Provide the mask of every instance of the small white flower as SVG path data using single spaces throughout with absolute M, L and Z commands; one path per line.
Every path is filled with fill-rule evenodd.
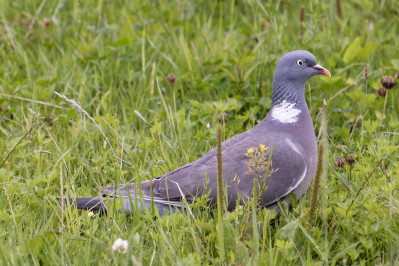
M 88 214 L 88 217 L 91 218 L 94 216 L 94 212 L 92 211 L 91 210 Z
M 118 238 L 114 243 L 112 247 L 112 250 L 119 253 L 126 253 L 128 248 L 128 242 L 129 241 Z
M 209 130 L 211 128 L 211 124 L 208 122 L 206 126 Z

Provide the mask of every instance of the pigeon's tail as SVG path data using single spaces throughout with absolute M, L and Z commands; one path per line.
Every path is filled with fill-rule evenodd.
M 155 179 L 152 180 L 147 180 L 140 183 L 138 189 L 136 184 L 131 183 L 118 186 L 113 186 L 101 188 L 101 192 L 104 196 L 108 195 L 114 198 L 120 198 L 122 203 L 122 210 L 129 213 L 142 210 L 146 208 L 151 208 L 155 207 L 158 211 L 160 215 L 177 211 L 183 212 L 184 206 L 180 200 L 175 201 L 166 199 L 160 196 L 157 186 L 159 180 Z
M 178 211 L 182 212 L 183 207 L 179 201 L 175 203 L 155 198 L 153 199 L 146 197 L 139 198 L 122 196 L 121 198 L 115 198 L 115 200 L 121 200 L 123 206 L 118 210 L 130 213 L 137 211 L 135 210 L 140 211 L 145 208 L 155 207 L 158 211 L 160 215 L 173 212 Z M 78 209 L 97 211 L 103 213 L 107 213 L 106 203 L 106 197 L 96 197 L 94 198 L 86 198 L 66 199 L 56 198 L 61 202 L 68 203 Z
M 77 209 L 81 209 L 88 210 L 105 212 L 106 210 L 105 204 L 105 200 L 106 199 L 97 197 L 98 198 L 83 198 L 69 199 L 65 199 L 57 198 L 59 201 L 70 204 L 76 206 Z
M 135 184 L 130 184 L 101 188 L 101 193 L 102 197 L 67 199 L 62 199 L 58 198 L 58 200 L 66 204 L 68 203 L 78 209 L 97 211 L 106 213 L 107 209 L 106 205 L 116 200 L 120 201 L 122 205 L 119 211 L 122 211 L 132 213 L 148 208 L 156 208 L 160 215 L 177 211 L 183 212 L 185 208 L 183 203 L 179 200 L 169 200 L 160 196 L 158 190 L 155 185 L 159 182 L 155 179 L 150 181 L 144 181 L 140 183 L 141 190 L 136 187 Z

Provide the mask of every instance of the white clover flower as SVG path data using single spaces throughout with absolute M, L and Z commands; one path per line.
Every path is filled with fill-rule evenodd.
M 92 211 L 91 210 L 88 214 L 89 219 L 90 218 L 94 217 L 94 212 Z
M 208 122 L 206 126 L 209 130 L 211 128 L 211 124 Z
M 112 247 L 112 250 L 119 253 L 126 253 L 128 248 L 128 241 L 120 238 L 119 238 L 117 239 L 116 239 Z

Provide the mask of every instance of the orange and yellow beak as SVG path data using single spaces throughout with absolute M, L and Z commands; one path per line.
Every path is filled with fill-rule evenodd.
M 325 69 L 325 68 L 318 64 L 315 65 L 311 67 L 313 68 L 320 74 L 331 77 L 331 75 L 329 71 L 330 70 Z

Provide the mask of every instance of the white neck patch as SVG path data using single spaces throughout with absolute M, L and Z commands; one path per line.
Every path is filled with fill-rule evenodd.
M 271 113 L 272 119 L 277 120 L 282 123 L 294 123 L 298 121 L 299 114 L 301 113 L 301 110 L 294 108 L 296 104 L 296 103 L 287 102 L 286 100 L 283 100 L 280 104 L 272 108 Z

